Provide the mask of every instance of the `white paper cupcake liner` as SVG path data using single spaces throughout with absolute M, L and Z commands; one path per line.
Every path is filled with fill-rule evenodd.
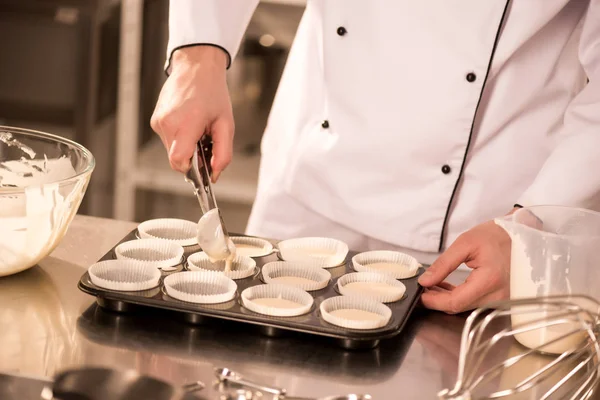
M 268 241 L 260 238 L 248 237 L 237 236 L 231 238 L 236 247 L 236 254 L 240 256 L 255 257 L 263 257 L 269 255 L 273 252 L 273 245 Z
M 250 287 L 244 290 L 241 295 L 242 302 L 245 308 L 257 313 L 271 316 L 286 317 L 290 317 L 305 314 L 311 309 L 314 301 L 312 296 L 307 292 L 293 286 L 274 284 L 268 284 Z M 257 303 L 258 299 L 281 299 L 290 301 L 298 304 L 298 306 L 293 308 L 286 308 L 266 305 Z
M 138 291 L 147 290 L 158 286 L 161 276 L 161 272 L 156 268 L 147 264 L 129 260 L 105 260 L 92 265 L 88 270 L 90 278 L 93 284 L 99 287 L 110 290 L 119 291 Z
M 296 287 L 306 291 L 314 291 L 322 289 L 326 287 L 331 279 L 331 275 L 327 270 L 309 265 L 305 263 L 290 262 L 284 261 L 276 261 L 265 264 L 262 268 L 262 273 L 265 283 L 270 284 L 284 284 Z M 301 282 L 283 281 L 282 278 L 299 278 L 308 280 L 308 282 Z
M 373 272 L 356 272 L 345 275 L 338 279 L 337 283 L 339 292 L 343 295 L 348 296 L 357 296 L 369 298 L 378 302 L 387 303 L 395 302 L 401 299 L 404 295 L 406 288 L 404 284 L 389 276 Z M 372 285 L 371 289 L 366 288 L 363 290 L 352 287 L 358 283 L 366 285 Z M 381 285 L 386 285 L 382 288 L 376 288 Z
M 148 238 L 161 239 L 171 241 L 183 247 L 192 246 L 198 246 L 197 237 L 197 224 L 193 222 L 181 219 L 165 218 L 160 218 L 146 221 L 138 225 L 139 238 Z
M 332 268 L 341 265 L 345 261 L 348 251 L 348 246 L 343 242 L 335 239 L 316 237 L 301 238 L 285 240 L 278 244 L 279 251 L 282 259 L 286 261 L 301 262 L 309 262 L 317 267 L 326 268 Z
M 183 301 L 193 303 L 210 304 L 223 303 L 233 299 L 237 288 L 236 283 L 231 279 L 221 274 L 208 271 L 193 271 L 191 272 L 182 272 L 171 274 L 164 279 L 164 285 L 166 293 L 171 297 Z
M 115 248 L 115 252 L 117 259 L 126 259 L 139 261 L 155 267 L 155 268 L 172 267 L 181 263 L 184 252 L 183 247 L 173 242 L 160 239 L 140 239 L 122 243 Z
M 392 313 L 390 308 L 383 304 L 373 300 L 365 298 L 353 296 L 338 296 L 324 300 L 320 306 L 320 311 L 323 319 L 331 324 L 345 328 L 359 330 L 367 330 L 381 328 L 388 324 L 391 318 Z M 370 319 L 358 320 L 341 317 L 332 313 L 338 310 L 360 310 L 375 314 L 380 318 L 372 320 Z
M 395 279 L 405 279 L 413 277 L 416 275 L 421 265 L 414 257 L 403 253 L 392 251 L 370 251 L 355 255 L 352 259 L 353 268 L 358 272 L 374 272 L 393 277 Z M 370 265 L 375 263 L 388 263 L 397 264 L 398 268 L 391 271 L 382 270 L 371 266 Z
M 237 256 L 232 260 L 231 270 L 226 271 L 226 262 L 222 261 L 212 262 L 207 254 L 203 252 L 198 252 L 188 256 L 188 269 L 191 271 L 210 271 L 220 273 L 232 279 L 243 279 L 253 275 L 256 271 L 256 261 L 249 257 Z

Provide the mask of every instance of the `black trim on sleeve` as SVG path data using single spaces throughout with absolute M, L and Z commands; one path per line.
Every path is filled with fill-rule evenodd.
M 485 87 L 491 68 L 494 56 L 500 37 L 501 32 L 504 24 L 509 6 L 511 0 L 506 0 L 506 3 L 501 18 L 491 52 L 486 73 L 480 94 L 473 117 L 467 144 L 458 176 L 450 198 L 448 204 L 444 219 L 440 237 L 439 248 L 439 252 L 443 252 L 444 243 L 449 217 L 453 202 L 458 190 L 458 188 L 462 178 L 473 136 L 475 122 Z
M 190 47 L 201 46 L 210 46 L 218 48 L 225 52 L 227 56 L 227 64 L 226 69 L 230 68 L 232 61 L 231 55 L 228 50 L 221 46 L 217 44 L 211 43 L 192 43 L 190 44 L 182 45 L 174 48 L 170 53 L 166 67 L 164 71 L 167 76 L 169 75 L 168 71 L 171 66 L 171 63 L 174 52 L 178 50 Z

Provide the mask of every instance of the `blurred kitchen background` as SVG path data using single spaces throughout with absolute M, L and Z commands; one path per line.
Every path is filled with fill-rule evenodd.
M 197 220 L 200 213 L 198 204 L 183 176 L 170 170 L 165 150 L 148 124 L 165 77 L 163 70 L 168 36 L 168 0 L 0 0 L 0 124 L 41 130 L 69 138 L 86 146 L 95 155 L 97 166 L 79 213 L 96 216 L 139 221 L 161 217 L 173 217 Z M 214 188 L 230 232 L 244 232 L 256 191 L 260 141 L 285 61 L 304 8 L 305 0 L 268 0 L 260 3 L 250 23 L 240 51 L 228 74 L 236 126 L 234 160 Z

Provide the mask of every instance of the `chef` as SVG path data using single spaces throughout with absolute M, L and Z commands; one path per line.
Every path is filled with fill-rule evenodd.
M 600 189 L 600 0 L 308 0 L 270 115 L 263 140 L 258 192 L 248 227 L 248 234 L 282 239 L 315 235 L 339 238 L 355 250 L 392 249 L 407 252 L 432 265 L 419 281 L 427 289 L 422 298 L 426 307 L 455 313 L 507 296 L 511 240 L 492 220 L 521 206 L 552 204 L 599 208 Z M 186 172 L 196 141 L 207 131 L 214 140 L 214 180 L 231 160 L 234 125 L 225 72 L 233 61 L 258 0 L 171 0 L 169 21 L 170 31 L 166 68 L 169 76 L 161 92 L 151 123 L 165 145 L 172 168 Z M 463 263 L 472 270 L 468 279 L 457 287 L 446 282 L 447 276 Z

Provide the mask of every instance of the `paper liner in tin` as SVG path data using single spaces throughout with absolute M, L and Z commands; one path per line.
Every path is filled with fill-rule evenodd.
M 210 271 L 222 274 L 232 279 L 244 279 L 254 274 L 256 270 L 256 261 L 249 257 L 237 256 L 232 260 L 231 270 L 226 271 L 226 262 L 222 261 L 212 262 L 207 254 L 203 252 L 198 252 L 188 256 L 188 269 L 191 271 Z
M 281 261 L 276 261 L 265 264 L 262 268 L 262 273 L 264 280 L 267 284 L 284 284 L 296 287 L 306 291 L 315 291 L 325 288 L 328 284 L 331 278 L 331 274 L 326 270 L 322 268 L 311 266 L 310 263 L 305 263 Z M 283 282 L 279 278 L 300 278 L 303 280 L 308 280 L 308 282 L 295 282 L 291 281 Z
M 421 265 L 414 257 L 404 253 L 392 251 L 370 251 L 357 254 L 352 259 L 353 268 L 358 272 L 374 272 L 393 277 L 395 279 L 405 279 L 413 277 L 417 274 L 418 270 Z M 390 263 L 398 266 L 386 270 L 371 266 L 376 263 Z
M 139 261 L 158 268 L 168 267 L 172 267 L 181 263 L 184 252 L 183 247 L 173 242 L 160 239 L 138 239 L 121 243 L 115 248 L 115 252 L 117 259 L 126 259 Z
M 263 257 L 268 255 L 273 252 L 273 245 L 268 241 L 260 238 L 250 237 L 237 236 L 231 238 L 236 247 L 236 254 L 241 256 L 254 257 Z
M 391 277 L 383 274 L 372 272 L 355 272 L 340 277 L 337 282 L 339 292 L 343 295 L 348 296 L 357 296 L 366 297 L 379 302 L 386 303 L 396 302 L 402 298 L 406 290 L 405 285 Z M 353 288 L 356 284 L 367 285 L 371 285 L 371 287 L 366 287 L 363 289 Z
M 88 270 L 90 278 L 93 284 L 99 287 L 110 290 L 119 291 L 138 291 L 147 290 L 158 286 L 161 276 L 161 272 L 156 267 L 143 263 L 131 260 L 105 260 L 92 265 Z
M 343 242 L 335 239 L 318 237 L 306 237 L 304 238 L 291 239 L 282 241 L 278 244 L 279 251 L 282 259 L 286 261 L 301 262 L 310 262 L 317 267 L 326 268 L 331 268 L 341 265 L 345 261 L 348 251 L 348 246 Z
M 244 290 L 241 295 L 242 302 L 245 308 L 257 313 L 271 316 L 286 317 L 296 316 L 308 313 L 312 306 L 314 301 L 312 296 L 307 292 L 292 286 L 277 284 L 266 284 L 264 285 L 253 286 Z M 265 305 L 255 302 L 259 299 L 281 299 L 290 301 L 298 304 L 298 306 L 293 308 L 285 308 Z
M 183 247 L 198 247 L 197 236 L 197 224 L 193 222 L 181 219 L 167 218 L 160 218 L 146 221 L 138 225 L 139 238 L 150 238 L 167 240 L 175 243 Z
M 321 317 L 328 323 L 345 328 L 359 330 L 367 330 L 381 328 L 388 324 L 391 318 L 392 313 L 389 307 L 377 301 L 361 297 L 353 296 L 338 296 L 325 299 L 320 306 Z M 375 314 L 378 318 L 359 320 L 346 318 L 331 314 L 338 310 L 357 310 L 364 311 Z
M 167 276 L 164 280 L 164 285 L 166 292 L 169 296 L 179 300 L 192 303 L 209 304 L 224 303 L 234 298 L 237 287 L 236 283 L 231 279 L 219 273 L 207 271 L 192 271 L 190 272 L 180 272 Z

